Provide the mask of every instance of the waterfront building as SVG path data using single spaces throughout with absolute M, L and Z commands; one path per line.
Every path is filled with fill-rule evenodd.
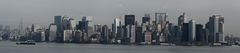
M 75 30 L 74 32 L 75 34 L 73 38 L 74 40 L 74 42 L 78 43 L 83 42 L 83 34 L 81 30 Z
M 63 37 L 63 41 L 66 42 L 71 42 L 73 40 L 72 36 L 73 38 L 73 33 L 72 32 L 74 31 L 70 30 L 64 30 L 63 35 L 64 33 Z
M 56 40 L 57 34 L 57 25 L 52 23 L 52 24 L 49 25 L 49 41 L 52 42 Z
M 57 30 L 56 36 L 57 34 L 56 40 L 57 42 L 61 42 L 62 41 L 63 33 L 63 24 L 62 20 L 63 22 L 63 17 L 61 16 L 54 16 L 54 24 L 56 24 Z
M 213 43 L 215 43 L 224 42 L 224 38 L 222 37 L 224 37 L 223 32 L 224 34 L 224 23 L 223 25 L 224 21 L 224 17 L 220 15 L 212 15 L 211 17 L 210 15 L 209 21 L 206 25 L 206 27 L 209 31 L 210 35 L 209 39 L 210 37 L 210 42 Z
M 152 42 L 152 36 L 151 32 L 147 31 L 145 32 L 144 33 L 144 42 L 147 44 L 151 44 Z

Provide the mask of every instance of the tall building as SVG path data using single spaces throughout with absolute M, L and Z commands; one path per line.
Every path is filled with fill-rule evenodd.
M 82 19 L 83 22 L 89 22 L 87 23 L 88 27 L 93 27 L 94 25 L 93 20 L 93 16 L 83 16 Z
M 83 24 L 82 23 L 83 27 L 83 30 L 87 33 L 87 37 L 91 37 L 89 36 L 93 35 L 94 30 L 93 17 L 91 16 L 83 16 L 82 20 Z
M 185 13 L 184 13 L 178 17 L 178 26 L 183 26 L 183 23 L 187 23 L 187 19 Z
M 182 43 L 190 41 L 189 40 L 189 23 L 183 23 L 183 28 L 182 29 L 183 33 L 182 31 L 181 41 Z
M 40 29 L 40 26 L 36 24 L 32 24 L 31 29 L 32 32 L 37 32 L 38 29 Z
M 135 23 L 135 15 L 125 15 L 125 26 L 130 25 L 134 25 Z
M 150 14 L 145 14 L 143 18 L 142 16 L 142 23 L 148 23 L 146 22 L 150 23 Z
M 41 31 L 41 41 L 46 41 L 46 38 L 44 30 L 42 33 Z
M 147 31 L 145 32 L 144 33 L 144 42 L 148 44 L 151 44 L 152 42 L 152 36 L 151 32 Z
M 190 20 L 189 23 L 189 40 L 190 42 L 194 42 L 196 39 L 196 25 L 194 20 Z
M 139 43 L 144 41 L 144 39 L 142 38 L 144 38 L 142 30 L 142 27 L 141 26 L 137 26 L 135 29 L 136 41 L 136 43 Z
M 209 39 L 210 37 L 210 41 L 211 43 L 215 42 L 213 43 L 219 42 L 223 42 L 224 40 L 225 39 L 221 37 L 224 37 L 223 32 L 224 34 L 224 23 L 223 25 L 224 21 L 224 17 L 220 15 L 212 15 L 211 17 L 210 15 L 209 21 L 206 25 L 206 27 L 209 31 L 210 35 Z
M 117 33 L 117 26 L 118 28 L 121 24 L 121 17 L 118 17 L 114 19 L 113 28 L 112 26 L 112 31 L 115 33 Z
M 156 28 L 159 33 L 159 41 L 162 43 L 167 41 L 167 34 L 166 33 L 168 32 L 167 25 L 168 25 L 167 20 L 167 13 L 155 13 L 155 22 Z
M 167 17 L 167 13 L 155 13 L 155 20 L 157 24 L 165 25 L 165 24 Z
M 78 42 L 83 42 L 83 34 L 82 36 L 83 32 L 82 34 L 81 30 L 77 30 L 75 31 L 74 42 L 80 43 Z
M 218 38 L 219 42 L 225 43 L 226 42 L 224 36 L 225 38 L 224 31 L 224 17 L 220 16 L 222 17 L 219 17 L 219 31 L 218 33 L 219 39 Z
M 181 35 L 183 35 L 178 32 L 181 31 L 178 26 L 173 26 L 173 34 L 172 32 L 173 37 L 173 41 L 177 43 L 180 43 L 181 39 Z
M 136 35 L 135 31 L 136 33 L 135 29 L 136 31 L 135 27 L 136 29 L 135 25 L 131 25 L 133 26 L 130 26 L 129 33 L 130 31 L 130 35 L 131 39 L 130 37 L 130 43 L 136 43 Z
M 104 25 L 102 28 L 102 34 L 101 38 L 102 36 L 102 41 L 101 42 L 105 44 L 109 43 L 110 38 L 109 40 L 109 33 L 110 35 L 109 29 L 107 25 Z
M 54 23 L 50 24 L 49 29 L 49 41 L 52 42 L 56 40 L 57 34 L 56 35 L 57 31 L 57 27 L 56 24 L 52 24 Z
M 71 29 L 70 28 L 70 21 L 69 20 L 70 18 L 66 16 L 63 16 L 62 25 L 63 26 L 63 30 Z
M 210 33 L 209 35 L 209 30 L 205 28 L 204 30 L 203 28 L 203 40 L 202 38 L 203 44 L 207 45 L 209 42 L 209 37 Z
M 85 29 L 85 25 L 88 24 L 82 21 L 79 21 L 77 27 L 77 29 L 83 31 L 84 33 Z
M 63 41 L 61 40 L 63 36 L 63 24 L 62 26 L 63 22 L 62 24 L 63 18 L 62 16 L 54 16 L 54 23 L 56 24 L 57 30 L 57 41 Z
M 63 20 L 62 16 L 54 16 L 54 22 L 57 26 L 57 32 L 60 32 L 62 29 L 62 18 Z
M 199 42 L 203 42 L 204 40 L 203 25 L 199 24 L 196 24 L 196 41 Z
M 117 34 L 116 38 L 118 43 L 121 43 L 123 39 L 124 35 L 124 30 L 123 26 L 119 26 L 117 30 Z
M 135 43 L 135 26 L 133 25 L 128 25 L 124 27 L 125 29 L 124 28 L 124 33 L 123 40 L 124 44 Z
M 72 18 L 70 18 L 69 21 L 70 26 L 70 30 L 76 30 L 76 25 L 77 25 L 75 20 Z
M 182 40 L 181 39 L 181 38 L 183 34 L 182 35 L 183 31 L 183 24 L 186 23 L 187 23 L 187 19 L 185 13 L 184 13 L 178 17 L 178 24 L 177 28 L 175 26 L 175 29 L 178 29 L 176 31 L 177 40 Z M 179 42 L 181 41 L 177 41 Z
M 102 26 L 99 24 L 98 24 L 94 26 L 94 32 L 101 32 L 102 30 Z

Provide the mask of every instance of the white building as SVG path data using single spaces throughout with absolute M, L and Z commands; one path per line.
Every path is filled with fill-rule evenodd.
M 128 25 L 126 26 L 127 28 L 127 38 L 130 38 L 130 43 L 135 43 L 136 41 L 135 29 L 135 25 Z
M 49 38 L 48 38 L 50 42 L 55 41 L 57 34 L 56 35 L 57 30 L 57 26 L 54 24 L 50 24 L 49 29 Z
M 72 36 L 73 38 L 73 35 L 72 30 L 64 30 L 63 35 L 63 41 L 65 42 L 69 42 L 73 40 Z
M 71 30 L 75 30 L 76 29 L 76 25 L 77 25 L 75 20 L 71 18 L 69 20 L 70 28 Z
M 121 17 L 118 17 L 114 19 L 113 27 L 112 31 L 115 33 L 117 33 L 117 26 L 118 28 L 121 24 Z

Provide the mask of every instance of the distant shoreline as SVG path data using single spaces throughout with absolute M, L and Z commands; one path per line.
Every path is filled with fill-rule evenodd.
M 95 43 L 79 43 L 65 42 L 36 42 L 36 46 L 38 43 L 50 43 L 63 44 L 87 44 L 85 45 L 90 44 L 94 44 L 107 45 L 128 45 L 132 46 L 130 45 L 135 46 L 197 46 L 202 47 L 207 46 L 212 47 L 216 47 L 229 46 L 240 46 L 240 45 L 164 45 L 154 44 L 156 45 L 152 44 L 146 44 L 142 45 L 138 44 L 109 44 Z M 1 40 L 0 42 L 23 42 L 21 41 L 17 41 L 5 40 Z

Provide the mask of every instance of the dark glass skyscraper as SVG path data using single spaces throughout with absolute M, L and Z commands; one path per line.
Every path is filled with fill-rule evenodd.
M 63 18 L 62 16 L 54 16 L 54 21 L 57 27 L 57 40 L 55 41 L 62 41 L 63 33 L 63 24 L 62 26 L 63 22 L 62 24 Z
M 196 41 L 198 42 L 203 41 L 204 37 L 203 32 L 203 25 L 199 24 L 196 24 Z
M 101 36 L 103 40 L 101 42 L 105 44 L 109 43 L 109 32 L 110 34 L 108 26 L 106 25 L 105 24 L 102 28 L 102 36 Z
M 181 40 L 182 38 L 182 42 L 186 42 L 190 40 L 188 40 L 189 34 L 189 26 L 188 25 L 190 24 L 186 23 L 183 23 L 183 27 L 182 30 L 183 28 L 182 32 L 183 30 L 182 36 Z
M 135 15 L 125 15 L 125 26 L 130 25 L 134 25 L 135 23 Z
M 146 16 L 142 17 L 142 23 L 150 22 L 150 15 L 149 14 L 145 14 L 145 15 Z

